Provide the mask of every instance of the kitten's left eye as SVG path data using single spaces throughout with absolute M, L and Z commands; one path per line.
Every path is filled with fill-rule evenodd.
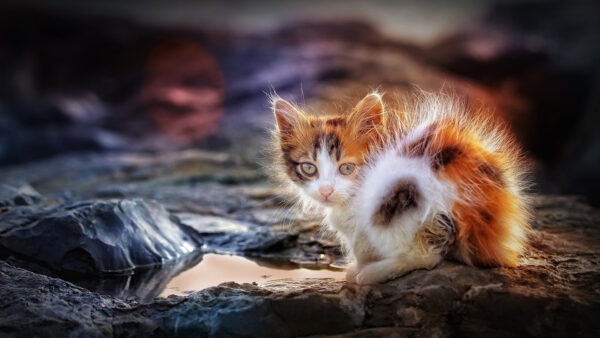
M 342 164 L 339 168 L 339 172 L 343 175 L 349 175 L 353 173 L 355 169 L 355 165 L 350 163 L 345 163 L 347 164 Z

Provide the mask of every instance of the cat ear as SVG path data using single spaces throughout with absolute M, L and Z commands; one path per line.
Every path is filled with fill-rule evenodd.
M 367 128 L 383 123 L 384 107 L 381 95 L 377 92 L 373 92 L 364 97 L 355 107 L 352 111 L 349 116 L 349 120 L 360 124 Z
M 272 104 L 273 110 L 276 120 L 277 126 L 280 132 L 285 133 L 291 131 L 292 127 L 297 123 L 302 116 L 302 112 L 293 105 L 285 100 L 279 97 L 272 98 Z

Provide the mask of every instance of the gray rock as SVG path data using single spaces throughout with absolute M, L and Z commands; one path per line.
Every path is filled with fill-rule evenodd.
M 44 263 L 53 269 L 80 272 L 124 273 L 129 272 L 136 268 L 153 266 L 188 255 L 197 249 L 197 242 L 177 224 L 170 220 L 170 216 L 161 205 L 156 202 L 139 199 L 129 200 L 91 201 L 62 206 L 30 206 L 14 208 L 0 214 L 0 245 L 8 250 Z
M 112 319 L 109 313 L 116 309 L 128 309 L 128 304 L 120 300 L 108 297 L 101 296 L 58 279 L 48 277 L 13 267 L 0 261 L 0 305 L 2 312 L 0 319 L 0 334 L 4 337 L 51 337 L 70 336 L 103 337 L 112 335 Z
M 182 213 L 177 215 L 181 223 L 190 227 L 204 243 L 203 250 L 211 252 L 246 253 L 268 253 L 274 251 L 279 251 L 297 246 L 296 240 L 299 235 L 292 231 L 274 231 L 256 224 L 234 220 L 216 216 L 208 216 Z
M 319 222 L 318 217 L 293 212 L 284 204 L 276 188 L 256 178 L 264 176 L 254 165 L 250 165 L 231 155 L 193 150 L 148 155 L 136 153 L 76 156 L 65 156 L 41 162 L 0 170 L 0 174 L 11 179 L 27 179 L 50 200 L 59 200 L 68 205 L 79 200 L 120 198 L 140 198 L 156 200 L 174 215 L 180 216 L 182 226 L 189 230 L 189 234 L 206 244 L 204 249 L 210 252 L 242 253 L 248 255 L 293 263 L 314 268 L 327 266 L 340 259 L 339 244 L 322 240 L 317 234 Z M 245 177 L 256 177 L 248 179 L 221 181 L 218 176 Z M 31 223 L 38 216 L 32 215 Z M 205 177 L 198 180 L 192 177 Z
M 27 205 L 35 204 L 42 201 L 44 197 L 32 187 L 28 184 L 24 182 L 15 182 L 5 181 L 0 183 L 0 207 L 14 206 Z
M 36 336 L 53 337 L 74 336 L 79 337 L 120 336 L 191 336 L 229 337 L 237 336 L 288 337 L 321 333 L 343 333 L 353 329 L 354 323 L 346 311 L 341 306 L 340 297 L 335 294 L 341 284 L 325 280 L 307 281 L 303 285 L 314 288 L 306 292 L 300 289 L 283 291 L 276 289 L 262 288 L 249 284 L 228 283 L 183 297 L 172 297 L 157 300 L 151 304 L 141 304 L 134 301 L 123 301 L 93 293 L 66 282 L 17 268 L 0 261 L 0 336 Z
M 136 300 L 142 303 L 147 303 L 153 301 L 155 297 L 161 294 L 170 281 L 180 273 L 198 264 L 203 258 L 203 253 L 198 250 L 189 255 L 147 268 L 139 268 L 127 274 L 103 274 L 99 273 L 91 274 L 74 273 L 69 271 L 57 271 L 49 268 L 43 263 L 34 261 L 21 255 L 8 252 L 3 254 L 6 263 L 29 271 L 64 280 L 98 294 L 111 296 L 125 300 Z
M 92 277 L 88 275 L 79 275 L 75 276 L 71 274 L 57 276 L 89 290 L 104 295 L 108 295 L 123 299 L 133 299 L 143 303 L 151 302 L 154 298 L 161 294 L 169 282 L 180 273 L 200 263 L 204 254 L 198 250 L 188 255 L 148 268 L 136 269 L 133 273 L 126 275 L 101 274 Z
M 156 299 L 152 303 L 142 304 L 132 300 L 124 301 L 90 292 L 58 279 L 47 277 L 0 262 L 0 336 L 151 336 L 162 337 L 191 336 L 226 337 L 242 336 L 283 337 L 310 335 L 346 337 L 375 336 L 432 336 L 499 337 L 522 336 L 565 337 L 596 337 L 600 332 L 600 268 L 600 212 L 569 197 L 537 197 L 534 228 L 529 247 L 520 266 L 516 268 L 479 269 L 452 262 L 445 262 L 431 270 L 418 270 L 384 284 L 361 287 L 327 279 L 279 280 L 262 285 L 227 283 L 182 297 L 176 296 Z

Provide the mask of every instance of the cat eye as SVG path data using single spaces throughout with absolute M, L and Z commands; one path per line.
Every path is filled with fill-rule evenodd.
M 346 163 L 347 164 L 342 164 L 339 168 L 339 172 L 343 175 L 349 175 L 353 173 L 355 169 L 355 165 L 354 164 Z
M 300 164 L 300 168 L 303 174 L 304 174 L 307 176 L 312 176 L 316 174 L 317 170 L 316 166 L 310 163 L 306 162 Z

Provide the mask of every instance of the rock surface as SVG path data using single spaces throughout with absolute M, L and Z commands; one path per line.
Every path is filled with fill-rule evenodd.
M 43 201 L 43 196 L 41 195 L 27 183 L 15 181 L 16 182 L 0 182 L 0 208 L 5 207 L 34 204 Z
M 158 155 L 127 154 L 111 155 L 70 156 L 0 171 L 6 182 L 28 179 L 46 196 L 42 203 L 20 206 L 5 207 L 0 214 L 0 255 L 12 264 L 54 277 L 62 278 L 94 291 L 123 298 L 135 298 L 145 302 L 160 294 L 171 278 L 200 261 L 203 253 L 212 252 L 239 254 L 268 259 L 276 262 L 313 267 L 324 267 L 341 264 L 339 245 L 316 234 L 319 225 L 314 216 L 302 216 L 281 207 L 275 189 L 264 182 L 264 176 L 253 166 L 239 162 L 224 154 L 195 151 L 184 151 Z
M 600 212 L 573 197 L 539 196 L 535 198 L 535 215 L 529 248 L 520 267 L 513 269 L 477 269 L 447 261 L 430 271 L 419 270 L 382 285 L 359 287 L 332 280 L 292 280 L 272 282 L 262 286 L 230 283 L 183 296 L 155 299 L 171 277 L 200 260 L 201 256 L 186 256 L 184 260 L 119 279 L 73 277 L 35 266 L 24 257 L 9 249 L 1 263 L 0 286 L 0 333 L 7 335 L 62 335 L 70 333 L 76 336 L 112 335 L 177 336 L 238 336 L 244 334 L 259 336 L 333 335 L 353 336 L 374 335 L 429 336 L 597 336 L 600 329 L 597 318 L 600 312 Z M 52 215 L 70 205 L 88 210 L 94 205 L 116 206 L 125 200 L 165 207 L 161 218 L 180 229 L 194 241 L 204 243 L 203 250 L 251 255 L 312 267 L 335 266 L 341 263 L 338 243 L 318 232 L 319 223 L 316 215 L 295 212 L 283 203 L 276 188 L 267 183 L 256 166 L 229 155 L 199 151 L 183 151 L 159 154 L 113 154 L 61 157 L 47 161 L 0 170 L 4 180 L 26 180 L 46 198 L 43 203 L 3 208 L 0 217 L 13 219 L 17 209 Z M 78 204 L 77 200 L 95 200 L 92 204 Z M 62 280 L 69 280 L 88 289 L 83 289 Z
M 262 171 L 254 164 L 244 162 L 225 154 L 189 150 L 153 155 L 132 154 L 75 156 L 67 156 L 29 165 L 19 166 L 1 172 L 7 180 L 26 179 L 50 200 L 67 204 L 82 200 L 112 200 L 126 197 L 157 201 L 171 213 L 173 219 L 198 241 L 202 242 L 206 252 L 246 253 L 267 258 L 298 261 L 306 265 L 324 266 L 336 261 L 340 254 L 337 244 L 315 235 L 319 225 L 318 215 L 300 214 L 283 205 L 277 189 L 266 182 Z M 14 213 L 4 217 L 11 218 Z
M 447 261 L 430 271 L 419 270 L 382 285 L 360 287 L 330 280 L 278 280 L 260 287 L 250 284 L 227 283 L 182 297 L 173 296 L 145 304 L 98 295 L 58 279 L 47 277 L 0 262 L 0 331 L 5 336 L 140 336 L 239 336 L 284 337 L 314 335 L 334 335 L 348 337 L 390 335 L 409 336 L 486 336 L 497 337 L 520 336 L 568 337 L 576 336 L 593 337 L 600 333 L 600 324 L 597 319 L 600 312 L 600 212 L 569 197 L 537 197 L 536 202 L 536 219 L 529 249 L 520 267 L 514 268 L 478 269 Z
M 97 272 L 104 273 L 126 273 L 138 268 L 151 266 L 184 257 L 198 248 L 198 244 L 181 228 L 170 220 L 169 215 L 162 206 L 155 202 L 138 199 L 116 201 L 82 202 L 61 206 L 30 206 L 13 208 L 0 214 L 0 246 L 26 257 L 41 261 L 53 269 L 85 273 Z

